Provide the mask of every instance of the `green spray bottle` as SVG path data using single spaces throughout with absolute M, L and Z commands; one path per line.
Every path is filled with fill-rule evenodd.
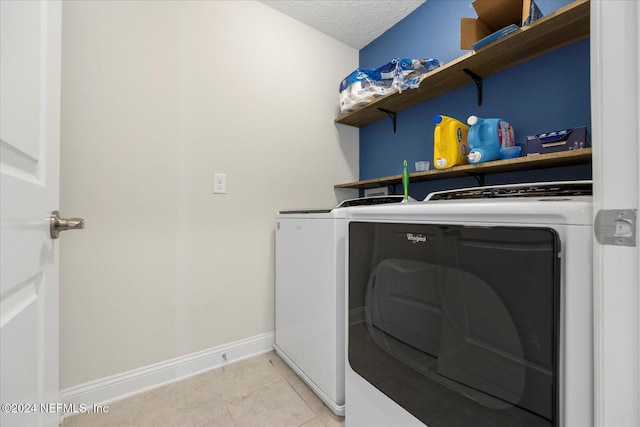
M 409 175 L 407 167 L 407 160 L 404 160 L 403 166 L 403 170 L 402 181 L 404 193 L 404 202 L 408 202 L 408 198 L 409 196 L 408 192 L 409 182 Z

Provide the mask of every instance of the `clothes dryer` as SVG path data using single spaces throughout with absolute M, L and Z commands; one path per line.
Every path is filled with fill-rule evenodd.
M 275 245 L 275 351 L 335 414 L 343 416 L 345 411 L 344 388 L 344 345 L 345 256 L 346 214 L 349 209 L 376 204 L 398 203 L 403 200 L 403 196 L 382 196 L 347 200 L 334 209 L 280 211 L 276 218 Z

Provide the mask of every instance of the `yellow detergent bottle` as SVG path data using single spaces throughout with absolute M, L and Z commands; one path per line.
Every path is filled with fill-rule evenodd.
M 436 115 L 433 120 L 435 124 L 434 137 L 434 165 L 436 169 L 444 169 L 468 163 L 467 157 L 468 151 L 467 138 L 469 126 L 453 118 L 442 115 Z

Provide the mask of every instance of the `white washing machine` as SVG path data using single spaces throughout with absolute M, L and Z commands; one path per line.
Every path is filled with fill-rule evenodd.
M 344 381 L 344 370 L 345 340 L 344 335 L 345 259 L 346 215 L 349 208 L 370 204 L 397 203 L 402 201 L 402 196 L 381 196 L 348 200 L 331 210 L 314 210 L 280 211 L 276 217 L 275 250 L 275 339 L 274 348 L 277 353 L 335 414 L 342 416 L 345 412 Z
M 369 207 L 349 210 L 346 246 L 347 300 L 345 306 L 346 326 L 346 427 L 451 427 L 593 426 L 592 200 L 590 182 L 570 182 L 487 187 L 432 194 L 422 203 Z

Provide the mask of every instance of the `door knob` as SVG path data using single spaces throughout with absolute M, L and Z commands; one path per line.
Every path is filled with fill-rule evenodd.
M 50 234 L 52 239 L 58 239 L 60 231 L 79 229 L 84 229 L 84 219 L 80 218 L 72 218 L 64 219 L 59 217 L 59 211 L 53 211 L 50 217 Z

